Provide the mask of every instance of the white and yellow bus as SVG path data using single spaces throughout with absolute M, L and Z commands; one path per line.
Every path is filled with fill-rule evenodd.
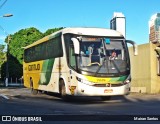
M 130 89 L 130 83 L 131 79 L 130 72 L 130 61 L 128 49 L 127 42 L 134 44 L 135 55 L 136 53 L 136 48 L 134 42 L 125 39 L 122 34 L 114 30 L 109 29 L 95 28 L 65 28 L 41 39 L 28 46 L 25 47 L 24 52 L 23 76 L 24 80 L 24 85 L 29 88 L 31 88 L 33 93 L 35 94 L 39 91 L 45 91 L 59 93 L 61 94 L 62 98 L 66 98 L 67 95 L 76 96 L 99 96 L 103 99 L 106 100 L 115 95 L 124 95 L 129 93 Z

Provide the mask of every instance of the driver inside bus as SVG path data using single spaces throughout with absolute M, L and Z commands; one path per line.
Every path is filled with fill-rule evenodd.
M 117 59 L 117 55 L 115 50 L 114 50 L 109 58 L 110 60 L 114 60 Z

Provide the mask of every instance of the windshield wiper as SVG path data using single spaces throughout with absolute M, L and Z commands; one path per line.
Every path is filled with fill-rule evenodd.
M 104 64 L 100 65 L 94 75 L 95 77 L 99 71 L 103 65 Z M 104 58 L 103 62 L 103 64 L 105 60 Z
M 119 73 L 121 73 L 114 60 L 110 60 L 111 63 L 112 61 L 113 65 L 118 72 Z
M 105 55 L 104 61 L 103 59 L 102 65 L 100 65 L 94 75 L 95 77 L 99 71 L 104 64 L 105 60 L 106 61 L 107 61 L 107 57 L 106 51 L 104 55 Z M 102 40 L 102 41 L 104 48 L 105 51 L 108 49 L 105 47 L 105 43 L 103 39 Z M 107 67 L 108 72 L 109 72 L 108 65 L 108 63 L 106 62 Z

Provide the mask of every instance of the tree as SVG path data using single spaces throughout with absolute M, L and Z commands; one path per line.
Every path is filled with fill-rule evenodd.
M 33 27 L 30 28 L 22 29 L 12 35 L 10 35 L 10 39 L 9 43 L 8 42 L 8 38 L 4 39 L 6 40 L 4 41 L 9 44 L 8 54 L 8 65 L 9 77 L 12 77 L 14 81 L 15 78 L 20 78 L 23 74 L 23 70 L 22 66 L 23 62 L 23 53 L 24 51 L 23 47 L 27 46 L 36 41 L 42 38 L 43 37 L 55 32 L 61 29 L 64 29 L 61 27 L 62 28 L 57 28 L 49 29 L 44 33 L 41 32 L 37 29 Z M 2 72 L 1 70 L 2 76 L 2 78 L 3 80 L 6 75 L 6 61 L 2 66 Z
M 5 55 L 6 55 L 4 51 L 5 45 L 0 45 L 0 68 L 1 66 L 4 62 L 6 58 Z
M 22 66 L 23 62 L 23 55 L 24 49 L 22 48 L 34 42 L 43 37 L 43 33 L 42 33 L 37 29 L 33 27 L 30 28 L 22 29 L 15 33 L 16 34 L 10 35 L 11 39 L 9 43 L 8 43 L 9 45 L 8 54 L 9 52 L 8 57 L 8 67 L 9 77 L 12 77 L 14 81 L 15 79 L 16 78 L 20 78 L 23 74 L 23 70 Z M 2 75 L 2 79 L 3 77 L 3 80 L 6 75 L 6 64 L 5 62 L 2 66 L 2 72 L 1 70 Z M 8 40 L 6 37 L 5 42 L 8 42 Z
M 23 51 L 25 50 L 22 48 L 34 42 L 43 37 L 43 33 L 42 33 L 37 29 L 33 27 L 32 27 L 30 28 L 23 29 L 19 31 L 12 35 L 11 36 L 12 38 L 10 43 L 9 44 L 9 54 L 10 54 L 16 58 L 17 58 L 17 59 L 21 65 L 23 61 Z
M 5 61 L 6 59 L 6 53 L 4 51 L 5 45 L 0 45 L 0 79 L 1 77 L 1 67 Z

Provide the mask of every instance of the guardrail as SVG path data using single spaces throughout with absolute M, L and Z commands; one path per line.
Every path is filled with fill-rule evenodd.
M 23 79 L 22 78 L 20 79 L 16 78 L 16 80 L 15 78 L 13 82 L 13 78 L 9 78 L 8 80 L 6 79 L 5 81 L 1 81 L 0 83 L 0 87 L 11 87 L 9 86 L 14 87 L 24 86 L 23 83 Z

